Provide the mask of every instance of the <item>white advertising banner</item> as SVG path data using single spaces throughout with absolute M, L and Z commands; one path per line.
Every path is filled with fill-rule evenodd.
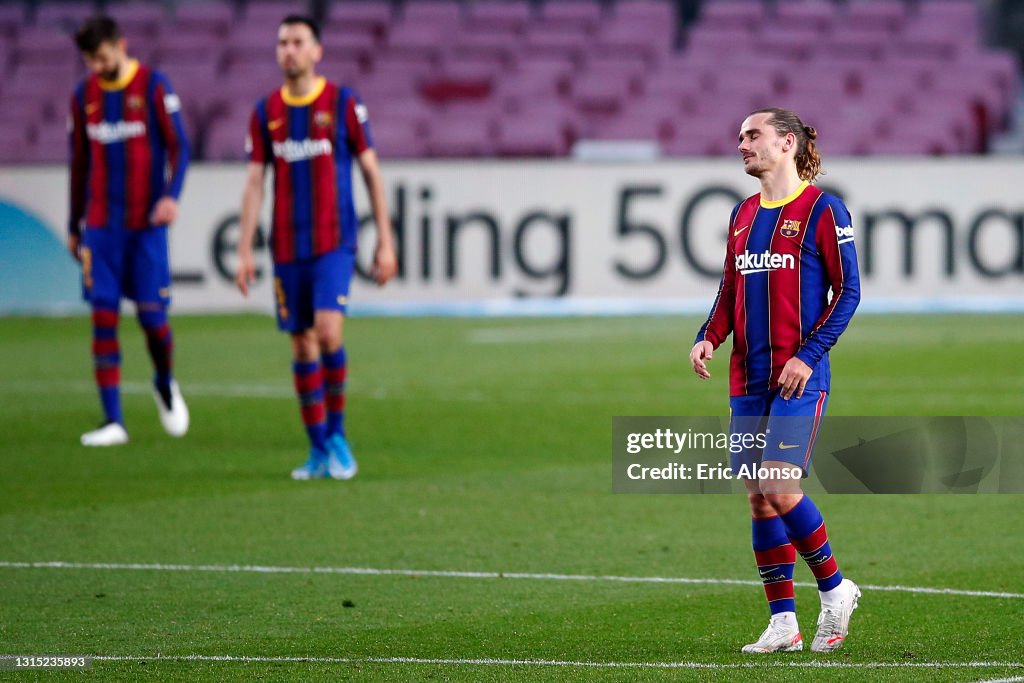
M 378 289 L 365 277 L 373 251 L 373 223 L 364 218 L 360 239 L 360 265 L 353 288 L 353 312 L 415 313 L 704 311 L 713 299 L 722 269 L 727 220 L 732 206 L 758 189 L 755 180 L 744 175 L 738 159 L 655 163 L 503 162 L 481 161 L 384 163 L 387 194 L 400 247 L 400 275 L 388 286 Z M 1023 162 L 1017 159 L 829 160 L 819 186 L 842 197 L 852 213 L 866 310 L 1024 310 L 1024 197 L 1019 188 Z M 260 250 L 261 278 L 247 300 L 232 285 L 244 166 L 195 164 L 190 168 L 177 222 L 170 233 L 176 311 L 273 310 L 267 250 Z M 72 302 L 78 295 L 65 273 L 73 267 L 68 256 L 24 233 L 44 225 L 52 241 L 64 238 L 67 210 L 66 171 L 61 168 L 4 168 L 0 176 L 0 312 L 57 310 L 52 301 Z M 370 211 L 360 183 L 357 204 L 365 217 Z M 270 194 L 268 190 L 263 225 L 268 225 Z

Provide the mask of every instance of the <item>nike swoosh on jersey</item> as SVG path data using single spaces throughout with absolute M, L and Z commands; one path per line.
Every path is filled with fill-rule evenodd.
M 780 442 L 778 448 L 781 450 L 786 450 L 799 447 L 799 444 L 785 444 L 784 442 Z
M 736 235 L 737 236 L 749 228 L 750 227 L 749 225 L 742 228 L 735 230 L 733 234 L 735 238 Z
M 279 120 L 270 121 L 268 124 L 268 130 L 275 130 L 280 127 L 284 124 L 284 119 L 277 119 Z

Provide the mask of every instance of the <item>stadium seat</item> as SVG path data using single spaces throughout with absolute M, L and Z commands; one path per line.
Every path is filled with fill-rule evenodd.
M 71 0 L 73 1 L 47 2 L 40 5 L 35 9 L 34 22 L 35 26 L 42 28 L 52 28 L 68 32 L 72 32 L 88 17 L 97 13 L 97 8 L 92 2 Z
M 41 65 L 61 65 L 69 68 L 76 67 L 81 64 L 81 60 L 73 41 L 73 32 L 51 27 L 33 26 L 19 31 L 15 48 L 16 52 L 15 61 L 20 65 L 36 64 Z
M 244 7 L 244 21 L 254 26 L 270 26 L 277 27 L 285 16 L 298 13 L 306 13 L 310 11 L 308 7 L 303 7 L 302 3 L 298 3 L 276 0 L 265 0 L 255 1 L 250 0 Z
M 591 53 L 624 58 L 638 57 L 644 60 L 649 68 L 669 57 L 673 50 L 677 31 L 672 23 L 652 23 L 644 18 L 621 18 L 604 24 L 592 41 L 588 50 Z
M 105 11 L 116 20 L 122 29 L 127 35 L 150 36 L 160 31 L 161 27 L 171 19 L 161 5 L 154 3 L 118 2 L 106 5 Z
M 694 156 L 738 155 L 736 148 L 736 138 L 739 122 L 734 123 L 719 116 L 713 117 L 688 117 L 678 128 L 674 137 L 664 145 L 662 150 L 665 155 L 685 157 Z
M 788 25 L 794 28 L 798 27 L 814 33 L 822 34 L 827 33 L 832 29 L 834 20 L 837 13 L 836 5 L 826 0 L 789 0 L 791 1 L 776 3 L 775 8 L 774 18 L 778 25 Z
M 170 37 L 181 37 L 203 35 L 215 40 L 219 39 L 226 35 L 237 18 L 233 7 L 226 2 L 188 2 L 176 4 L 173 23 L 162 27 L 161 34 L 166 34 Z
M 517 119 L 504 119 L 497 143 L 497 154 L 509 157 L 538 157 L 561 156 L 568 152 L 565 136 L 547 119 Z
M 400 16 L 399 26 L 435 29 L 437 33 L 450 33 L 455 31 L 463 19 L 462 6 L 454 0 L 410 0 L 403 6 Z
M 28 155 L 29 145 L 24 135 L 0 136 L 0 161 L 7 163 L 25 163 L 29 161 Z
M 597 125 L 590 135 L 593 139 L 630 141 L 643 140 L 655 141 L 661 144 L 669 143 L 675 137 L 677 124 L 685 128 L 685 120 L 680 112 L 657 101 L 641 101 L 630 106 L 624 111 L 624 115 Z
M 589 39 L 587 34 L 583 29 L 557 28 L 538 23 L 531 26 L 526 35 L 524 45 L 526 52 L 531 56 L 564 57 L 575 61 L 579 60 L 588 45 Z
M 754 31 L 764 19 L 766 14 L 766 4 L 760 0 L 735 0 L 727 2 L 710 2 L 701 4 L 698 25 L 709 30 L 720 31 L 734 31 L 741 34 Z
M 214 161 L 240 161 L 246 159 L 246 153 L 244 144 L 250 121 L 249 117 L 237 114 L 226 118 L 222 118 L 212 121 L 206 131 L 204 148 L 205 158 Z
M 5 3 L 0 5 L 0 38 L 13 38 L 27 23 L 25 13 L 25 9 L 22 3 Z
M 884 35 L 893 33 L 901 30 L 907 20 L 908 12 L 907 4 L 901 0 L 872 0 L 868 2 L 852 2 L 846 4 L 836 22 L 838 31 L 874 31 Z
M 381 42 L 386 38 L 387 32 L 392 20 L 390 7 L 387 3 L 375 2 L 371 0 L 351 0 L 344 2 L 332 2 L 327 5 L 324 30 L 325 37 L 328 33 L 369 33 L 373 35 Z
M 412 159 L 424 157 L 427 153 L 427 145 L 424 132 L 413 127 L 408 121 L 382 118 L 379 122 L 371 122 L 371 132 L 373 136 L 375 148 L 380 156 L 385 159 Z
M 431 126 L 426 143 L 427 156 L 466 158 L 492 156 L 495 152 L 495 141 L 498 136 L 498 128 L 495 122 L 474 114 L 466 117 L 458 117 L 450 116 L 436 122 Z
M 485 0 L 470 6 L 466 22 L 469 31 L 473 33 L 482 32 L 490 33 L 515 34 L 521 33 L 532 18 L 532 11 L 529 3 L 521 0 L 512 0 L 505 2 L 498 0 Z

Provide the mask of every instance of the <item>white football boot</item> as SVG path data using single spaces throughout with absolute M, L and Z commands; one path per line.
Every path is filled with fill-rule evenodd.
M 158 389 L 154 386 L 153 391 L 154 399 L 156 403 L 161 423 L 166 433 L 173 437 L 182 437 L 187 433 L 190 421 L 188 408 L 184 400 L 177 382 L 173 380 L 170 383 L 170 406 L 166 405 Z
M 802 651 L 803 647 L 802 635 L 794 619 L 786 619 L 779 615 L 773 615 L 768 626 L 756 642 L 742 647 L 741 652 L 749 654 L 761 654 L 779 652 L 795 652 Z
M 826 594 L 822 594 L 823 602 L 817 625 L 817 630 L 810 649 L 815 652 L 831 652 L 841 648 L 848 634 L 850 617 L 857 607 L 861 592 L 858 586 L 849 579 L 843 579 L 839 586 Z
M 121 445 L 127 443 L 129 439 L 128 434 L 124 427 L 120 424 L 112 421 L 104 424 L 96 430 L 90 431 L 84 434 L 80 437 L 80 441 L 83 446 L 110 446 Z

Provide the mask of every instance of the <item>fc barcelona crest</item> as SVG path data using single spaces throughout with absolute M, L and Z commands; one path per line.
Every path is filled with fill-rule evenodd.
M 126 103 L 129 109 L 138 110 L 142 109 L 144 106 L 144 100 L 140 95 L 128 95 Z
M 780 232 L 782 236 L 789 238 L 795 237 L 799 234 L 801 226 L 801 221 L 790 220 L 788 219 L 783 221 L 783 223 L 780 228 Z
M 331 112 L 325 111 L 319 111 L 314 114 L 314 124 L 320 127 L 331 127 L 333 118 Z

